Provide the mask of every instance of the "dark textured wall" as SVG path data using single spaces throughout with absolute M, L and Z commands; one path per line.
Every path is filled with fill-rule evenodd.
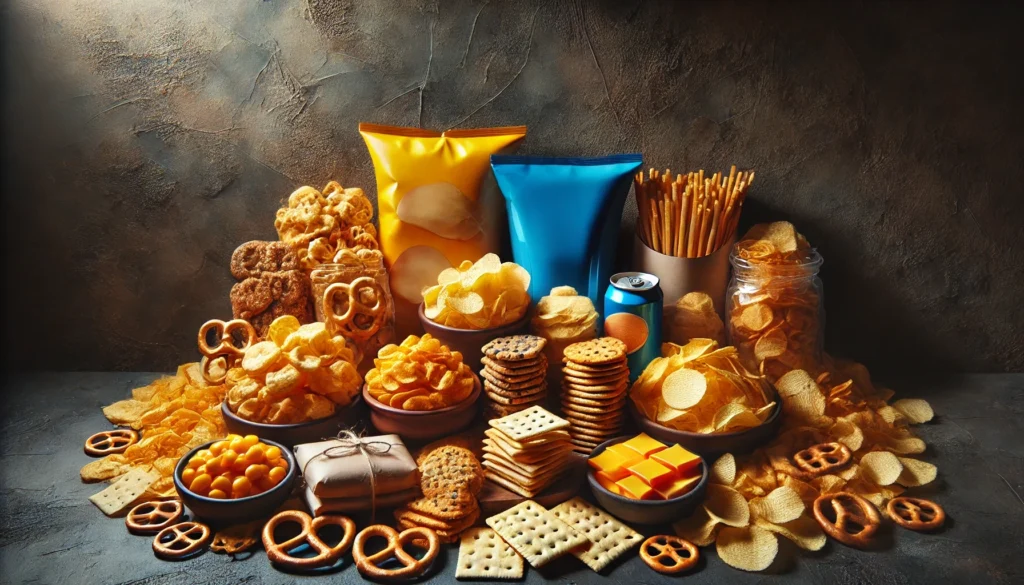
M 208 318 L 230 316 L 228 261 L 234 246 L 251 238 L 274 238 L 273 212 L 295 186 L 336 180 L 374 192 L 370 161 L 356 129 L 359 120 L 440 128 L 527 124 L 531 129 L 519 152 L 566 155 L 642 151 L 649 165 L 676 169 L 754 167 L 758 174 L 745 222 L 788 217 L 824 254 L 829 346 L 833 352 L 864 360 L 874 369 L 1024 370 L 1024 210 L 1022 38 L 1008 4 L 707 3 L 617 0 L 609 2 L 487 2 L 152 0 L 8 0 L 3 7 L 3 191 L 6 247 L 5 334 L 6 359 L 23 368 L 166 369 L 195 357 L 195 331 Z M 628 204 L 625 231 L 636 211 Z

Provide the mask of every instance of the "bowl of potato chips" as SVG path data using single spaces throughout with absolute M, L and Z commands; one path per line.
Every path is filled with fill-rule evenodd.
M 698 338 L 683 346 L 670 343 L 663 344 L 663 356 L 652 361 L 630 388 L 627 408 L 640 429 L 655 438 L 667 443 L 676 443 L 688 450 L 708 458 L 728 452 L 736 454 L 749 452 L 768 441 L 775 435 L 781 422 L 779 397 L 773 386 L 762 376 L 752 373 L 744 367 L 735 347 L 720 347 L 715 340 Z
M 289 497 L 292 485 L 299 474 L 297 465 L 290 448 L 264 437 L 233 434 L 223 439 L 212 441 L 196 447 L 179 459 L 174 471 L 174 484 L 179 497 L 192 513 L 206 522 L 220 526 L 231 525 L 269 516 Z
M 421 337 L 410 335 L 400 345 L 390 344 L 381 349 L 374 361 L 375 367 L 368 372 L 363 390 L 363 397 L 370 409 L 372 424 L 379 432 L 397 434 L 405 439 L 424 440 L 453 434 L 469 425 L 477 413 L 476 405 L 481 393 L 481 381 L 464 361 L 460 352 L 452 350 L 428 333 Z
M 292 447 L 298 444 L 319 441 L 326 437 L 334 437 L 341 428 L 349 428 L 366 418 L 366 409 L 362 396 L 356 395 L 348 406 L 336 408 L 333 414 L 327 417 L 298 423 L 284 424 L 263 423 L 246 420 L 230 410 L 226 402 L 222 404 L 221 413 L 224 419 L 225 426 L 229 432 L 242 435 L 256 435 Z
M 530 297 L 527 291 L 530 283 L 530 276 L 524 268 L 512 262 L 502 263 L 496 254 L 487 254 L 475 263 L 465 261 L 457 267 L 444 269 L 438 276 L 438 284 L 424 289 L 423 300 L 418 311 L 419 319 L 425 331 L 440 340 L 452 349 L 460 352 L 466 364 L 474 371 L 480 370 L 481 347 L 493 339 L 526 332 L 528 326 Z

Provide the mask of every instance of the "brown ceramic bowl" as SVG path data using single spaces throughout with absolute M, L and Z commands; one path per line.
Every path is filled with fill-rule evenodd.
M 228 432 L 243 435 L 255 435 L 263 439 L 269 439 L 290 448 L 298 444 L 320 441 L 337 435 L 340 429 L 352 427 L 365 419 L 366 408 L 360 395 L 356 395 L 350 405 L 337 408 L 332 416 L 307 422 L 291 424 L 275 424 L 254 422 L 245 419 L 230 410 L 225 402 L 222 403 L 222 414 Z
M 704 434 L 677 430 L 648 419 L 641 414 L 631 399 L 627 399 L 627 409 L 641 431 L 658 440 L 668 444 L 677 443 L 686 449 L 703 457 L 707 460 L 712 460 L 723 453 L 744 454 L 766 444 L 774 437 L 781 423 L 781 400 L 774 388 L 766 382 L 770 399 L 775 401 L 776 405 L 769 417 L 759 426 L 739 431 L 715 434 Z
M 469 397 L 461 403 L 442 409 L 426 411 L 413 411 L 396 408 L 381 403 L 369 394 L 367 384 L 363 386 L 363 399 L 370 409 L 370 419 L 374 427 L 382 434 L 396 434 L 406 440 L 429 440 L 457 433 L 472 423 L 478 412 L 477 403 L 481 393 L 481 384 L 479 378 L 474 374 L 474 387 Z
M 529 319 L 529 310 L 520 319 L 512 323 L 498 327 L 479 330 L 456 329 L 435 323 L 425 316 L 423 303 L 421 303 L 418 310 L 419 319 L 426 333 L 438 339 L 452 350 L 461 352 L 463 360 L 474 372 L 478 372 L 481 368 L 482 347 L 491 340 L 501 337 L 526 333 Z

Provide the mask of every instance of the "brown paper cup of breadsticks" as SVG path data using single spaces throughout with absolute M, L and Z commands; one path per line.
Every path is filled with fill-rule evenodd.
M 658 276 L 663 290 L 665 306 L 673 307 L 679 298 L 689 292 L 702 291 L 712 297 L 717 313 L 722 314 L 729 269 L 729 254 L 736 237 L 737 224 L 747 192 L 754 179 L 754 172 L 739 171 L 733 166 L 728 174 L 715 173 L 706 177 L 703 170 L 673 176 L 669 169 L 661 172 L 651 168 L 645 177 L 643 172 L 637 174 L 634 184 L 638 210 L 638 217 L 633 259 L 638 269 Z

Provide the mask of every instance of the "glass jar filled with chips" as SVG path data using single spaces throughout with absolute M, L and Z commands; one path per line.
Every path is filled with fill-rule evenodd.
M 324 322 L 332 335 L 341 335 L 357 347 L 363 357 L 358 369 L 362 374 L 372 366 L 372 360 L 380 348 L 392 342 L 395 336 L 394 303 L 382 254 L 373 250 L 361 250 L 348 254 L 338 254 L 337 263 L 323 264 L 312 270 L 311 277 L 317 321 Z
M 802 369 L 812 372 L 818 371 L 822 355 L 824 316 L 822 301 L 823 285 L 818 275 L 823 259 L 787 221 L 755 226 L 734 248 L 730 256 L 732 277 L 726 296 L 729 342 L 737 348 L 746 366 L 774 381 L 790 370 Z

